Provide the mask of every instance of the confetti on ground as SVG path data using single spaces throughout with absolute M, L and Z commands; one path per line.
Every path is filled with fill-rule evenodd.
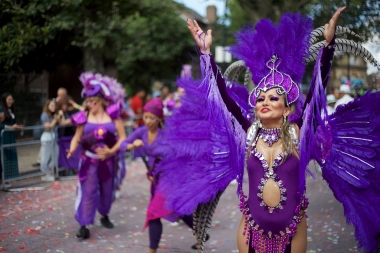
M 110 214 L 110 218 L 116 225 L 114 229 L 107 229 L 102 227 L 99 221 L 100 217 L 97 213 L 95 225 L 90 226 L 91 239 L 84 241 L 80 241 L 74 237 L 80 227 L 74 219 L 74 210 L 76 186 L 76 179 L 69 180 L 55 181 L 49 189 L 42 191 L 0 192 L 0 220 L 1 224 L 0 239 L 0 252 L 55 252 L 59 253 L 72 252 L 119 252 L 138 253 L 147 251 L 149 242 L 148 230 L 142 231 L 146 214 L 146 207 L 150 198 L 149 183 L 146 179 L 146 170 L 142 162 L 138 161 L 128 165 L 128 173 L 122 187 L 122 196 L 115 201 Z M 342 207 L 334 198 L 324 181 L 319 179 L 315 181 L 308 180 L 308 195 L 310 202 L 308 213 L 308 248 L 307 253 L 329 252 L 333 253 L 360 252 L 357 247 L 354 238 L 353 228 L 345 223 Z M 211 228 L 210 239 L 205 245 L 205 252 L 237 253 L 236 236 L 241 217 L 238 207 L 238 200 L 236 196 L 236 186 L 231 185 L 225 191 L 216 210 Z M 194 243 L 194 238 L 189 228 L 182 221 L 172 224 L 163 220 L 164 228 L 163 235 L 160 244 L 160 253 L 172 253 L 176 252 L 195 253 L 191 248 Z

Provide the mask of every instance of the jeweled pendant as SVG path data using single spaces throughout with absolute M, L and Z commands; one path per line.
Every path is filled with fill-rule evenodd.
M 260 131 L 259 135 L 262 140 L 267 143 L 268 143 L 269 146 L 271 146 L 276 142 L 279 140 L 280 132 L 280 128 L 269 129 L 261 128 Z

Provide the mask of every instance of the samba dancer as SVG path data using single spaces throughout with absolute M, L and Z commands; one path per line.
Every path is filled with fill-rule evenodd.
M 77 238 L 86 239 L 90 237 L 90 231 L 86 226 L 93 223 L 96 212 L 96 209 L 102 215 L 101 224 L 105 227 L 110 229 L 114 227 L 108 216 L 114 197 L 114 192 L 121 182 L 125 174 L 124 157 L 119 151 L 120 144 L 126 137 L 123 122 L 121 119 L 121 99 L 123 96 L 121 85 L 114 79 L 98 74 L 87 72 L 81 75 L 80 79 L 83 85 L 82 95 L 85 99 L 86 105 L 86 111 L 81 111 L 71 116 L 71 120 L 76 127 L 76 132 L 71 142 L 67 157 L 71 157 L 80 144 L 82 151 L 79 167 L 78 177 L 79 181 L 75 206 L 75 217 L 81 227 L 77 234 Z M 100 159 L 96 154 L 96 148 L 104 147 L 104 156 Z M 121 94 L 115 94 L 118 90 Z

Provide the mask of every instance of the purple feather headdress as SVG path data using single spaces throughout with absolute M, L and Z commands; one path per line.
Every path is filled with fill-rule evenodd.
M 118 83 L 116 79 L 106 76 L 99 74 L 94 74 L 91 72 L 86 72 L 81 74 L 79 78 L 83 85 L 82 97 L 98 96 L 103 98 L 107 101 L 113 104 L 117 104 L 118 103 L 122 106 L 124 102 L 125 95 L 125 91 L 122 85 Z
M 256 24 L 255 29 L 251 27 L 247 27 L 238 32 L 236 36 L 237 43 L 229 48 L 234 57 L 244 61 L 246 66 L 252 71 L 252 79 L 256 86 L 250 95 L 249 100 L 250 105 L 255 107 L 257 98 L 261 91 L 266 91 L 275 87 L 278 94 L 284 94 L 288 105 L 295 103 L 297 108 L 300 93 L 300 89 L 297 83 L 300 83 L 305 71 L 305 64 L 304 57 L 308 55 L 308 51 L 310 44 L 311 33 L 313 28 L 311 19 L 302 15 L 288 13 L 283 15 L 278 25 L 274 25 L 270 20 L 266 19 L 262 20 Z

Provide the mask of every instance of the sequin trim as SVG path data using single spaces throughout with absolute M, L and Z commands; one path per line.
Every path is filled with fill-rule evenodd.
M 290 242 L 290 238 L 294 236 L 297 230 L 297 224 L 300 223 L 303 216 L 300 212 L 307 209 L 309 203 L 308 200 L 305 196 L 302 196 L 300 202 L 295 209 L 295 213 L 291 222 L 289 226 L 284 229 L 277 234 L 275 234 L 270 231 L 267 232 L 260 228 L 260 225 L 255 222 L 252 218 L 250 212 L 248 202 L 248 198 L 241 189 L 239 192 L 240 203 L 239 207 L 241 212 L 245 215 L 245 221 L 243 235 L 247 236 L 246 237 L 246 242 L 247 246 L 249 243 L 250 235 L 252 238 L 252 247 L 259 253 L 283 253 Z M 306 213 L 303 214 L 307 217 Z
M 287 198 L 286 195 L 286 189 L 279 177 L 277 176 L 276 171 L 278 166 L 284 158 L 284 154 L 282 153 L 281 153 L 275 158 L 271 168 L 269 168 L 268 162 L 265 158 L 263 154 L 261 154 L 256 148 L 251 152 L 261 161 L 264 172 L 264 175 L 262 179 L 261 177 L 260 184 L 258 187 L 258 191 L 257 195 L 259 199 L 259 201 L 261 201 L 260 205 L 262 208 L 263 206 L 265 211 L 269 211 L 269 213 L 273 213 L 273 211 L 279 212 L 279 210 L 282 210 L 284 204 L 285 206 Z M 274 181 L 278 186 L 280 190 L 280 201 L 277 206 L 273 207 L 268 206 L 264 201 L 263 196 L 263 190 L 265 185 L 269 179 L 273 179 Z

